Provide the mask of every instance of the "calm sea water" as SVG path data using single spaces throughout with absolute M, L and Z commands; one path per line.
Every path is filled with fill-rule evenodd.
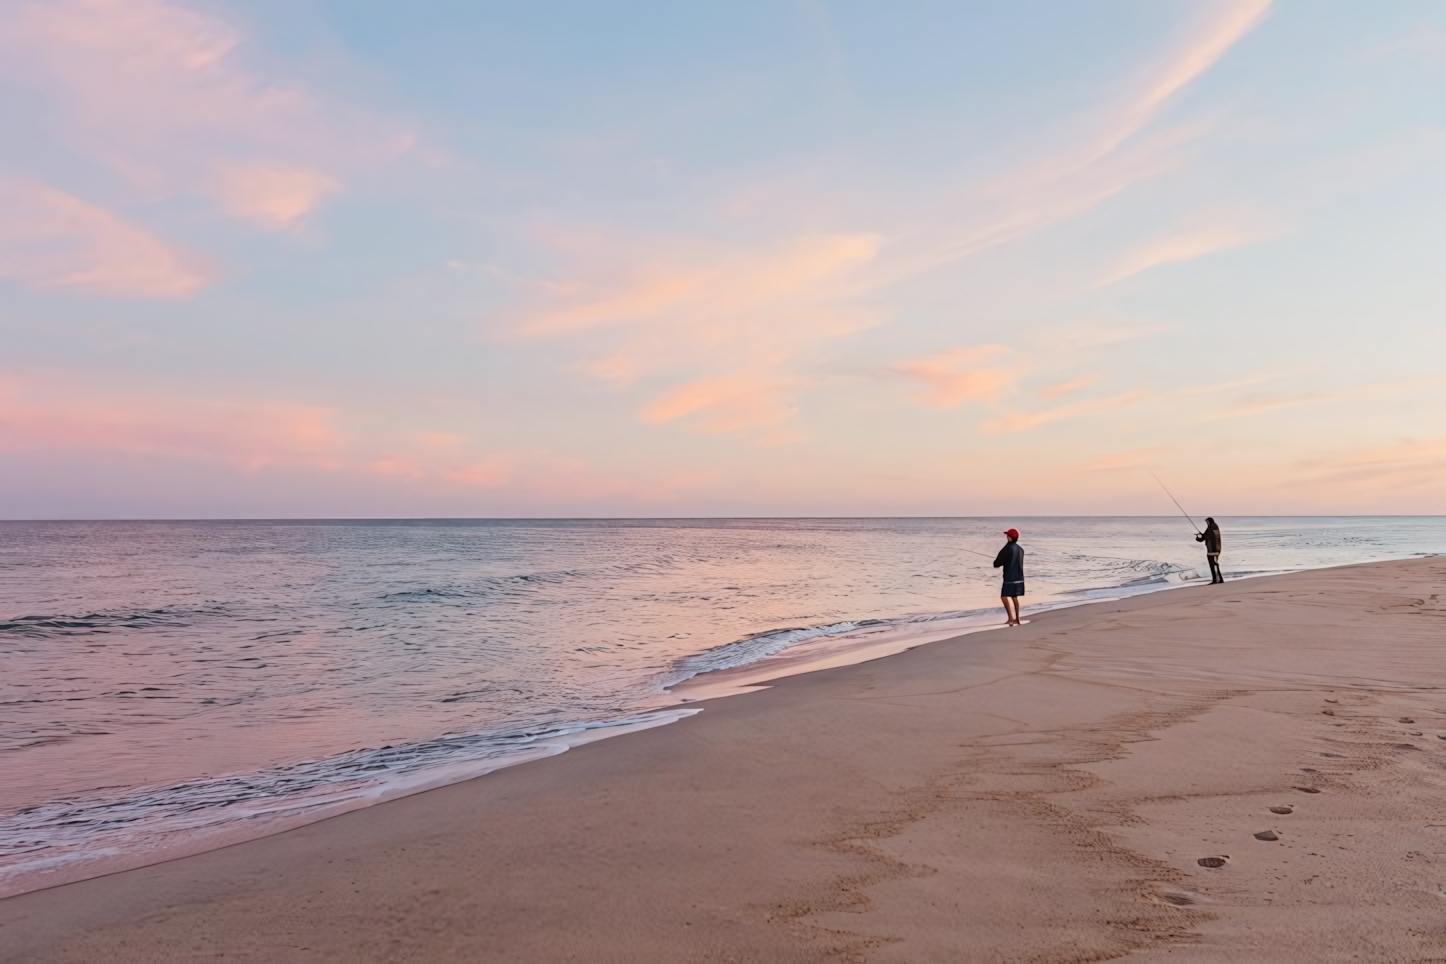
M 967 626 L 997 619 L 997 575 L 989 566 L 1007 523 L 1023 530 L 1030 604 L 1052 605 L 1164 588 L 1202 578 L 1203 554 L 1183 518 L 780 520 L 0 523 L 0 895 L 266 833 L 405 792 L 474 776 L 517 760 L 555 753 L 592 735 L 671 721 L 680 713 L 666 689 L 702 672 L 745 665 L 809 641 Z M 1237 576 L 1446 552 L 1446 520 L 1439 518 L 1224 518 L 1226 574 Z

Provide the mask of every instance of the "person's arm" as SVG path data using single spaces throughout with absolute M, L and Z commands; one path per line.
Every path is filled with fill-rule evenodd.
M 999 551 L 993 563 L 993 567 L 998 568 L 1002 568 L 1006 563 L 1006 555 L 1008 547 L 1007 545 Z
M 1202 533 L 1198 533 L 1196 537 L 1195 537 L 1197 542 L 1203 542 L 1206 540 L 1206 536 Z

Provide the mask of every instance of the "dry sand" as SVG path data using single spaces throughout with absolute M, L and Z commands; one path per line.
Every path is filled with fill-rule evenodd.
M 1205 586 L 1045 614 L 1021 629 L 974 634 L 872 662 L 785 679 L 769 690 L 707 703 L 702 715 L 244 845 L 0 901 L 0 957 L 8 961 L 82 962 L 239 961 L 816 962 L 1096 961 L 1129 955 L 1146 962 L 1446 961 L 1446 689 L 1446 559 L 1429 558 Z M 1218 870 L 1199 866 L 1198 858 L 1229 855 Z

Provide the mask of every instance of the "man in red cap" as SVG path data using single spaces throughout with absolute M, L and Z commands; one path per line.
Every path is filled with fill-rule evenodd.
M 1014 527 L 1005 531 L 1008 541 L 1001 549 L 993 563 L 994 568 L 1003 568 L 1003 582 L 1001 592 L 1001 599 L 1007 614 L 1007 625 L 1016 626 L 1021 624 L 1019 612 L 1019 597 L 1024 594 L 1023 549 L 1018 544 L 1019 533 Z

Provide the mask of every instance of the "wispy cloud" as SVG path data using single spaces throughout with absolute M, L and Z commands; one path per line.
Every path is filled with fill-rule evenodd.
M 1103 396 L 1090 397 L 1062 405 L 1032 411 L 1008 413 L 981 424 L 979 428 L 987 434 L 1005 434 L 1028 431 L 1052 422 L 1086 416 L 1148 403 L 1154 405 L 1186 399 L 1194 399 L 1216 395 L 1259 383 L 1265 376 L 1253 375 L 1225 383 L 1184 386 L 1168 390 L 1134 390 Z
M 523 324 L 524 333 L 545 334 L 610 324 L 647 322 L 664 316 L 724 327 L 796 308 L 800 301 L 813 301 L 828 294 L 818 289 L 837 284 L 841 276 L 876 257 L 881 239 L 870 234 L 800 236 L 767 243 L 752 248 L 702 249 L 689 256 L 655 260 L 656 255 L 641 251 L 641 266 L 632 268 L 630 280 L 605 286 L 580 281 L 553 285 L 550 290 L 565 305 L 533 313 Z M 597 273 L 617 271 L 615 252 L 583 270 Z M 578 245 L 586 254 L 603 255 L 599 250 Z
M 1215 417 L 1224 418 L 1247 417 L 1278 409 L 1290 408 L 1328 401 L 1339 397 L 1343 393 L 1316 391 L 1308 392 L 1255 394 L 1241 399 L 1225 407 L 1217 413 Z
M 998 397 L 1000 390 L 1017 381 L 1024 370 L 1018 365 L 1001 362 L 1012 353 L 1000 344 L 946 349 L 924 358 L 903 361 L 893 364 L 893 370 L 928 387 L 915 396 L 919 403 L 929 407 L 950 408 L 969 400 L 991 401 Z
M 880 266 L 874 283 L 889 285 L 979 254 L 1081 216 L 1140 181 L 1176 167 L 1175 149 L 1197 136 L 1201 128 L 1187 125 L 1149 135 L 1145 132 L 1171 100 L 1214 65 L 1226 52 L 1259 25 L 1270 10 L 1272 0 L 1236 0 L 1214 6 L 1212 14 L 1195 22 L 1173 49 L 1126 85 L 1127 92 L 1093 112 L 1085 134 L 1052 153 L 970 186 L 956 203 L 940 205 L 948 222 L 899 241 Z
M 709 473 L 692 470 L 642 472 L 634 478 L 542 449 L 494 450 L 459 432 L 429 430 L 359 433 L 345 427 L 363 420 L 337 407 L 256 398 L 219 391 L 204 393 L 97 383 L 61 374 L 0 374 L 0 454 L 26 456 L 146 460 L 156 458 L 223 467 L 248 475 L 272 469 L 322 473 L 330 487 L 358 491 L 391 486 L 417 497 L 447 499 L 471 494 L 518 504 L 604 502 L 668 503 L 696 490 L 710 479 Z
M 1108 286 L 1156 267 L 1186 262 L 1219 252 L 1256 243 L 1276 236 L 1279 232 L 1261 223 L 1258 218 L 1245 221 L 1223 222 L 1186 229 L 1150 242 L 1134 250 L 1123 259 L 1098 283 L 1099 287 Z
M 705 431 L 748 431 L 785 422 L 799 407 L 799 397 L 817 382 L 809 374 L 828 342 L 887 318 L 876 306 L 887 288 L 1083 215 L 1137 182 L 1178 165 L 1177 150 L 1201 132 L 1198 126 L 1149 131 L 1165 106 L 1263 20 L 1270 0 L 1237 0 L 1215 6 L 1163 58 L 1133 78 L 1124 92 L 1090 114 L 1082 132 L 1051 152 L 950 193 L 930 195 L 928 208 L 895 209 L 894 224 L 845 233 L 801 234 L 749 247 L 721 247 L 683 238 L 641 247 L 614 238 L 587 242 L 563 237 L 558 249 L 583 255 L 572 272 L 530 290 L 534 301 L 517 330 L 525 336 L 565 338 L 583 358 L 573 367 L 621 387 L 667 379 L 673 383 L 643 406 L 642 418 L 656 424 L 680 419 Z M 928 387 L 915 400 L 933 406 L 952 406 L 973 398 L 989 400 L 1018 377 L 1017 366 L 975 364 L 980 360 L 948 349 L 930 357 L 901 361 L 894 370 Z M 1239 239 L 1199 237 L 1178 241 L 1173 248 L 1141 252 L 1129 270 L 1133 272 Z M 992 431 L 1014 431 L 1111 403 L 1094 398 L 1048 413 L 1011 415 L 989 423 Z
M 787 381 L 768 373 L 739 372 L 729 375 L 686 382 L 671 389 L 647 405 L 640 414 L 646 422 L 659 423 L 695 416 L 701 429 L 711 433 L 724 433 L 779 424 L 793 417 L 798 409 L 788 400 L 787 391 L 790 386 Z
M 1366 493 L 1378 500 L 1383 494 L 1428 493 L 1446 495 L 1446 437 L 1422 440 L 1404 440 L 1395 444 L 1366 447 L 1302 463 L 1297 476 L 1298 484 L 1327 489 L 1337 488 Z
M 131 391 L 106 391 L 80 384 L 74 378 L 0 377 L 0 451 L 14 452 L 66 450 L 83 453 L 117 453 L 223 463 L 250 473 L 272 465 L 297 465 L 315 468 L 337 468 L 341 442 L 332 408 L 209 396 L 183 398 Z
M 15 179 L 0 179 L 0 276 L 40 287 L 71 288 L 94 294 L 138 298 L 184 298 L 194 293 L 215 275 L 206 258 L 174 246 L 114 214 L 44 185 Z
M 1009 413 L 982 423 L 978 428 L 987 434 L 1006 434 L 1027 431 L 1058 420 L 1080 417 L 1139 404 L 1155 397 L 1154 393 L 1143 391 L 1130 391 L 1112 395 L 1087 399 L 1057 407 L 1029 412 Z
M 1066 394 L 1081 390 L 1092 385 L 1098 380 L 1096 376 L 1085 376 L 1056 383 L 1041 390 L 1039 394 L 1044 398 L 1052 400 Z
M 342 189 L 340 182 L 325 174 L 309 169 L 223 163 L 218 165 L 214 181 L 214 192 L 221 205 L 231 215 L 268 229 L 283 228 L 293 224 L 314 209 L 323 198 Z
M 212 198 L 223 212 L 266 229 L 286 227 L 313 210 L 323 198 L 341 188 L 342 172 L 393 158 L 412 147 L 416 139 L 405 127 L 372 116 L 297 83 L 277 82 L 244 67 L 239 54 L 245 38 L 236 27 L 210 12 L 166 0 L 16 0 L 0 9 L 0 72 L 49 101 L 63 142 L 146 198 L 197 196 Z
M 1088 156 L 1093 159 L 1108 155 L 1149 124 L 1169 101 L 1208 70 L 1234 46 L 1264 20 L 1272 5 L 1272 0 L 1237 0 L 1216 6 L 1219 12 L 1197 24 L 1186 42 L 1166 56 L 1136 87 L 1133 96 L 1122 103 L 1112 119 L 1093 144 Z
M 597 344 L 604 350 L 574 368 L 618 386 L 631 385 L 646 375 L 674 382 L 641 407 L 640 418 L 655 425 L 679 420 L 706 432 L 737 432 L 775 426 L 798 411 L 791 397 L 807 381 L 795 366 L 826 342 L 875 324 L 877 315 L 844 302 L 853 274 L 876 256 L 881 239 L 870 235 L 811 235 L 783 239 L 749 247 L 667 245 L 663 250 L 635 247 L 628 258 L 612 247 L 574 241 L 572 248 L 578 261 L 574 280 L 541 286 L 542 303 L 527 313 L 516 330 L 524 337 L 568 338 L 575 345 Z

